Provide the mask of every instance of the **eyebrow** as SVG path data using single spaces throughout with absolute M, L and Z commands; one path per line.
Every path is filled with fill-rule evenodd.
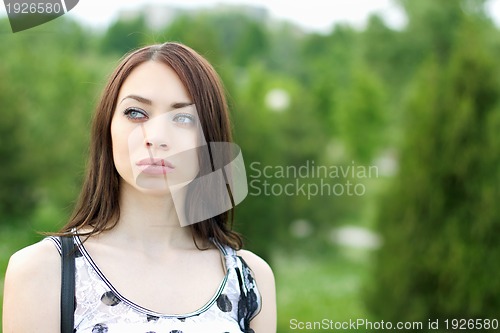
M 120 102 L 120 104 L 126 99 L 130 98 L 135 100 L 143 104 L 149 105 L 153 105 L 152 101 L 146 98 L 136 95 L 127 95 L 127 96 L 123 98 Z M 176 102 L 171 104 L 172 109 L 177 109 L 189 106 L 195 104 L 192 102 Z
M 121 103 L 126 99 L 131 98 L 129 99 L 133 99 L 143 104 L 150 105 L 154 104 L 152 102 L 152 101 L 146 98 L 136 95 L 129 95 L 125 97 L 119 102 Z

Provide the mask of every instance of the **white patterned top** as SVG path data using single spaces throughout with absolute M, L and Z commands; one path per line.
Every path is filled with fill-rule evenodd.
M 249 327 L 250 320 L 258 314 L 261 308 L 261 297 L 250 269 L 241 257 L 237 256 L 235 250 L 227 246 L 223 246 L 215 242 L 225 259 L 227 272 L 217 291 L 209 301 L 201 308 L 191 313 L 180 315 L 166 315 L 152 311 L 132 302 L 121 295 L 105 277 L 86 250 L 79 238 L 75 235 L 74 242 L 77 247 L 75 262 L 75 297 L 76 304 L 74 321 L 75 325 L 74 333 L 192 333 L 196 332 L 215 333 L 254 332 Z M 61 254 L 61 240 L 57 237 L 47 237 L 46 240 L 52 240 Z

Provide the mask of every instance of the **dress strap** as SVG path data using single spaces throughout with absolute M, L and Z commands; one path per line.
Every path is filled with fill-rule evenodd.
M 42 241 L 50 241 L 54 244 L 60 255 L 62 255 L 62 244 L 61 237 L 57 236 L 48 236 L 41 240 Z M 82 254 L 80 249 L 82 245 L 78 243 L 78 238 L 75 234 L 73 237 L 72 235 L 73 243 L 75 244 L 75 248 L 74 250 L 76 259 L 77 258 L 82 257 Z
M 227 245 L 223 245 L 212 238 L 212 242 L 218 247 L 225 257 L 227 268 L 232 270 L 235 272 L 238 283 L 240 294 L 238 305 L 239 310 L 238 317 L 239 325 L 243 332 L 247 333 L 251 333 L 254 331 L 249 328 L 250 321 L 260 312 L 262 303 L 261 300 L 261 296 L 253 276 L 253 272 L 243 258 L 239 256 L 235 250 Z
M 232 248 L 230 246 L 224 245 L 220 243 L 216 240 L 212 238 L 211 240 L 216 247 L 217 247 L 224 257 L 227 271 L 228 270 L 233 269 L 237 267 L 238 265 L 238 259 L 236 251 Z
M 51 241 L 56 247 L 60 255 L 62 254 L 62 245 L 60 237 L 54 236 L 47 236 L 49 237 L 45 237 L 42 241 Z

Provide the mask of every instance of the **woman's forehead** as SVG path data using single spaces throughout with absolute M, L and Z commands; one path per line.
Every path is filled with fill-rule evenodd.
M 155 61 L 147 61 L 133 69 L 129 75 L 124 81 L 120 89 L 118 97 L 118 103 L 128 96 L 138 96 L 142 98 L 146 101 L 150 101 L 154 104 L 169 104 L 181 101 L 186 102 L 190 101 L 189 93 L 179 77 L 171 67 L 163 63 Z

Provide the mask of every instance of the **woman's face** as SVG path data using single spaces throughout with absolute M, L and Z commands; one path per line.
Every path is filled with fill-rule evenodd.
M 197 152 L 196 148 L 205 144 L 196 108 L 186 89 L 175 72 L 168 66 L 160 62 L 148 61 L 135 68 L 125 80 L 120 90 L 111 124 L 111 130 L 113 157 L 116 169 L 121 177 L 122 189 L 131 187 L 146 193 L 171 193 L 174 186 L 178 187 L 187 184 L 195 178 L 199 170 Z

